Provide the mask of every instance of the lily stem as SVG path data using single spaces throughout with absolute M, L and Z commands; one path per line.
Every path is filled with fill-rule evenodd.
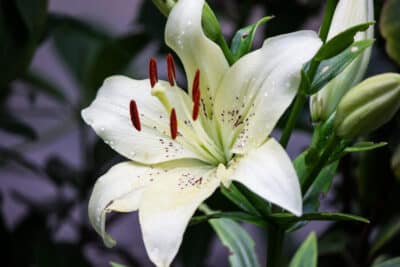
M 298 93 L 296 97 L 293 106 L 291 110 L 282 135 L 280 139 L 280 144 L 284 147 L 286 147 L 289 141 L 291 135 L 296 123 L 299 114 L 305 103 L 307 99 L 306 95 L 302 93 Z
M 309 82 L 304 81 L 304 77 L 303 77 L 299 88 L 299 92 L 296 98 L 283 132 L 281 137 L 280 142 L 283 147 L 286 147 L 288 143 L 298 117 L 301 110 L 307 100 L 307 96 L 305 92 L 308 92 L 313 80 L 319 65 L 319 62 L 312 60 L 310 63 L 310 67 L 306 74 Z M 325 9 L 323 21 L 320 30 L 319 35 L 324 44 L 326 42 L 330 27 L 338 1 L 339 0 L 328 0 Z
M 327 38 L 330 28 L 331 23 L 333 18 L 336 7 L 338 3 L 338 0 L 328 0 L 326 4 L 324 14 L 325 14 L 323 20 L 320 30 L 319 35 L 321 39 L 324 43 L 326 42 Z
M 302 191 L 304 196 L 305 195 L 320 172 L 324 167 L 327 162 L 328 162 L 330 157 L 337 147 L 338 143 L 340 142 L 340 138 L 339 138 L 335 135 L 333 135 L 328 141 L 327 145 L 326 145 L 324 150 L 321 155 L 315 163 L 309 170 L 306 175 L 301 186 Z
M 281 267 L 281 258 L 283 247 L 285 232 L 282 228 L 273 224 L 268 224 L 267 233 L 267 238 L 268 242 L 267 247 L 267 257 L 266 266 L 269 267 Z

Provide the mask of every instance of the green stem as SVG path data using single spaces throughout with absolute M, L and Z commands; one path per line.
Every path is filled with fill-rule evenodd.
M 304 76 L 302 79 L 297 96 L 287 122 L 280 140 L 281 146 L 286 147 L 288 143 L 298 117 L 302 108 L 306 101 L 306 96 L 305 92 L 308 92 L 313 80 L 319 66 L 319 62 L 312 60 L 306 74 L 308 81 L 304 81 Z M 324 44 L 325 43 L 329 32 L 330 27 L 338 1 L 339 0 L 328 0 L 326 6 L 324 16 L 319 35 Z
M 302 191 L 304 196 L 305 195 L 320 172 L 325 166 L 325 165 L 328 161 L 330 157 L 337 147 L 340 141 L 340 140 L 337 136 L 333 135 L 328 141 L 328 142 L 323 151 L 321 156 L 318 159 L 313 166 L 311 166 L 305 177 L 301 186 Z
M 266 266 L 269 267 L 281 267 L 281 259 L 283 247 L 285 233 L 284 229 L 272 224 L 269 224 L 267 230 L 267 238 L 268 242 L 267 247 L 267 262 Z
M 306 95 L 301 93 L 299 93 L 296 97 L 293 106 L 291 110 L 282 135 L 280 139 L 280 144 L 284 147 L 286 147 L 290 139 L 290 137 L 294 128 L 299 114 L 305 103 L 307 99 Z
M 225 57 L 230 65 L 232 65 L 234 62 L 234 60 L 230 49 L 225 39 L 221 33 L 215 41 L 215 42 L 219 45 L 223 52 Z
M 330 27 L 334 14 L 334 12 L 338 3 L 338 0 L 328 0 L 326 4 L 323 21 L 321 26 L 319 35 L 321 39 L 324 43 L 326 42 Z

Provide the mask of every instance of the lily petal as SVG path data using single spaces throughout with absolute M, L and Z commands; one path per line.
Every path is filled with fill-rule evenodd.
M 267 200 L 291 212 L 297 216 L 302 215 L 302 197 L 298 177 L 289 157 L 280 144 L 273 139 L 269 139 L 265 144 L 258 148 L 249 152 L 249 153 L 236 161 L 230 168 L 232 173 L 230 178 L 243 184 L 251 190 Z
M 105 174 L 99 178 L 95 185 L 89 201 L 89 206 L 88 208 L 90 221 L 96 231 L 102 236 L 105 243 L 108 247 L 114 246 L 116 242 L 106 233 L 105 229 L 106 213 L 111 211 L 128 212 L 134 211 L 138 209 L 143 190 L 150 183 L 159 176 L 159 174 L 164 172 L 163 170 L 155 169 L 148 166 L 139 165 L 132 162 L 124 162 L 114 166 Z
M 144 193 L 141 200 L 139 211 L 139 218 L 143 235 L 144 242 L 150 259 L 159 267 L 164 267 L 169 266 L 176 254 L 182 241 L 183 235 L 190 219 L 199 205 L 214 192 L 221 182 L 215 176 L 216 171 L 214 167 L 204 166 L 192 166 L 184 168 L 178 168 L 171 170 L 161 179 L 156 183 L 152 184 Z
M 157 98 L 151 95 L 150 80 L 135 80 L 122 76 L 113 76 L 105 80 L 105 81 L 91 105 L 82 111 L 82 116 L 86 123 L 92 126 L 98 135 L 115 150 L 122 155 L 134 161 L 147 164 L 151 164 L 184 158 L 195 158 L 206 161 L 206 158 L 193 151 L 181 135 L 175 140 L 170 137 L 169 120 L 170 115 L 165 108 Z M 166 92 L 171 103 L 179 116 L 190 116 L 187 110 L 191 110 L 185 105 L 191 101 L 184 99 L 189 98 L 182 90 L 177 87 L 169 87 L 168 82 L 159 82 L 159 85 L 167 87 Z M 141 131 L 137 131 L 132 125 L 130 117 L 129 104 L 131 100 L 135 100 L 137 105 L 142 127 Z M 192 135 L 187 138 L 192 140 Z M 183 117 L 182 121 L 187 118 Z
M 300 71 L 303 65 L 314 55 L 322 43 L 314 31 L 300 31 L 294 33 L 286 34 L 267 39 L 261 48 L 245 56 L 232 66 L 223 79 L 217 92 L 214 115 L 215 113 L 219 122 L 225 149 L 233 148 L 234 153 L 243 154 L 250 149 L 260 146 L 266 139 L 295 96 L 300 82 Z
M 165 42 L 176 52 L 183 64 L 186 74 L 190 95 L 192 91 L 192 84 L 197 70 L 200 70 L 200 88 L 203 101 L 205 101 L 209 104 L 212 103 L 218 85 L 224 73 L 228 70 L 229 66 L 221 49 L 214 42 L 207 38 L 202 29 L 202 13 L 205 0 L 180 0 L 173 8 L 168 18 L 165 33 Z

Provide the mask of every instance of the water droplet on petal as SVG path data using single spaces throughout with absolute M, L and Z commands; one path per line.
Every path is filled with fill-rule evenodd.
M 355 46 L 351 48 L 351 52 L 355 53 L 356 52 L 360 49 L 359 48 Z
M 327 72 L 330 68 L 330 66 L 326 66 L 322 69 L 322 73 L 323 73 Z

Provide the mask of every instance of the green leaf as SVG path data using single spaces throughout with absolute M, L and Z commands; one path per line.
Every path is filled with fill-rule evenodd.
M 373 44 L 374 40 L 363 40 L 354 43 L 349 47 L 335 57 L 322 61 L 318 68 L 310 89 L 307 93 L 310 95 L 314 94 L 325 86 L 325 85 L 339 74 L 351 63 L 359 56 L 368 48 Z M 305 66 L 306 70 L 309 66 L 309 63 Z
M 0 165 L 2 165 L 9 162 L 14 162 L 38 175 L 43 175 L 42 169 L 34 163 L 32 162 L 23 155 L 15 150 L 16 149 L 11 149 L 5 148 L 0 146 Z
M 369 220 L 362 217 L 356 215 L 340 213 L 330 212 L 319 212 L 317 213 L 306 213 L 299 217 L 293 215 L 289 213 L 276 213 L 269 216 L 269 219 L 273 220 L 277 223 L 282 224 L 288 224 L 303 221 L 352 221 L 364 223 L 369 223 Z
M 376 22 L 368 22 L 366 23 L 360 24 L 352 27 L 340 33 L 332 38 L 326 43 L 322 46 L 314 57 L 314 60 L 319 61 L 325 60 L 335 56 L 342 52 L 351 45 L 354 41 L 354 36 L 359 32 L 365 31 Z
M 266 225 L 265 221 L 262 217 L 256 216 L 241 212 L 216 212 L 205 215 L 199 216 L 194 216 L 191 220 L 191 224 L 195 224 L 203 222 L 209 220 L 219 218 L 227 218 L 232 220 L 246 222 L 262 226 Z
M 251 50 L 253 41 L 258 27 L 263 24 L 267 22 L 273 18 L 273 16 L 266 16 L 261 19 L 254 24 L 250 25 L 247 26 L 237 31 L 234 36 L 232 40 L 231 46 L 231 50 L 233 57 L 234 61 L 236 61 L 241 57 L 246 54 Z
M 337 254 L 336 255 L 341 253 L 345 250 L 350 238 L 352 237 L 342 230 L 336 230 L 332 229 L 323 234 L 319 240 L 318 244 L 319 256 L 324 256 L 328 255 Z
M 372 267 L 396 267 L 400 266 L 400 257 L 395 257 L 397 258 L 393 258 L 389 260 L 384 261 L 384 262 L 373 264 Z
M 252 191 L 247 188 L 247 187 L 240 183 L 235 183 L 235 184 L 240 192 L 252 203 L 253 207 L 257 208 L 258 213 L 266 216 L 270 214 L 271 212 L 271 207 L 272 209 L 271 203 L 270 203 Z
M 400 233 L 400 218 L 398 218 L 384 226 L 378 233 L 373 243 L 370 253 L 371 257 L 374 254 L 394 238 Z
M 49 96 L 62 103 L 66 103 L 66 97 L 61 89 L 56 85 L 49 81 L 39 73 L 29 71 L 22 76 L 22 81 L 27 83 L 35 87 L 35 89 Z
M 362 152 L 376 149 L 384 146 L 387 145 L 387 142 L 381 142 L 377 143 L 368 141 L 362 141 L 364 142 L 359 142 L 352 146 L 345 149 L 344 152 L 349 153 Z
M 255 243 L 248 233 L 237 223 L 229 219 L 214 219 L 209 221 L 211 225 L 217 234 L 223 244 L 228 248 L 230 253 L 229 258 L 230 266 L 233 267 L 259 267 L 260 265 L 257 259 L 255 252 Z
M 42 36 L 44 31 L 44 27 L 47 15 L 47 0 L 34 0 L 28 1 L 18 0 L 16 1 L 2 1 L 0 7 L 0 56 L 1 60 L 0 69 L 0 87 L 5 86 L 10 82 L 14 80 L 24 73 L 30 64 L 32 58 Z
M 316 267 L 317 265 L 317 255 L 318 257 L 317 248 L 317 239 L 316 235 L 313 231 L 308 237 L 302 244 L 295 254 L 291 262 L 290 263 L 289 267 Z
M 227 188 L 223 186 L 222 185 L 221 190 L 222 194 L 226 197 L 237 206 L 243 210 L 250 213 L 255 215 L 259 215 L 259 213 L 257 210 L 242 193 L 238 189 L 234 184 L 232 184 Z
M 318 210 L 319 204 L 319 200 L 320 194 L 324 194 L 328 192 L 331 186 L 333 178 L 336 172 L 338 166 L 338 162 L 336 161 L 324 167 L 309 189 L 306 193 L 304 197 L 303 206 L 303 210 L 307 212 L 314 212 Z M 305 182 L 304 180 L 308 172 L 309 168 L 308 164 L 313 158 L 318 157 L 316 150 L 311 147 L 307 150 L 302 153 L 295 159 L 293 163 L 301 184 Z M 319 139 L 319 137 L 313 136 L 313 143 L 320 143 L 320 141 L 314 139 Z M 315 134 L 321 135 L 321 128 L 319 128 L 318 133 L 316 130 Z
M 386 50 L 389 56 L 400 66 L 400 25 L 399 21 L 400 7 L 400 0 L 387 0 L 382 10 L 381 16 L 380 27 L 381 32 L 383 36 L 386 40 Z
M 83 79 L 84 87 L 86 91 L 86 103 L 82 104 L 88 104 L 94 98 L 98 88 L 100 87 L 104 80 L 106 78 L 112 75 L 121 74 L 137 54 L 141 50 L 146 46 L 149 40 L 146 34 L 140 33 L 135 33 L 120 37 L 105 43 L 100 47 L 93 57 L 92 61 L 88 63 L 88 65 L 85 76 Z
M 110 262 L 110 265 L 113 267 L 126 267 L 128 266 L 124 265 L 114 262 Z
M 321 194 L 326 194 L 329 190 L 332 184 L 332 182 L 339 164 L 339 161 L 336 161 L 324 167 L 315 180 L 307 192 L 304 197 L 303 206 L 303 210 L 309 212 L 313 212 L 318 210 L 319 206 L 319 198 Z M 300 179 L 302 184 L 302 176 Z
M 14 134 L 33 140 L 37 139 L 37 135 L 33 128 L 32 128 L 27 124 L 16 117 L 7 111 L 3 110 L 2 112 L 0 109 L 0 129 L 12 134 Z
M 100 30 L 98 26 L 95 27 L 86 22 L 70 17 L 58 15 L 51 15 L 49 18 L 49 23 L 52 27 L 50 31 L 54 39 L 54 44 L 59 55 L 66 65 L 77 82 L 83 84 L 89 69 L 98 51 L 106 41 L 110 40 L 108 34 Z
M 43 32 L 47 17 L 47 10 L 48 0 L 37 0 L 31 1 L 19 0 L 15 0 L 17 8 L 19 11 L 21 17 L 31 34 L 35 38 L 40 38 Z

